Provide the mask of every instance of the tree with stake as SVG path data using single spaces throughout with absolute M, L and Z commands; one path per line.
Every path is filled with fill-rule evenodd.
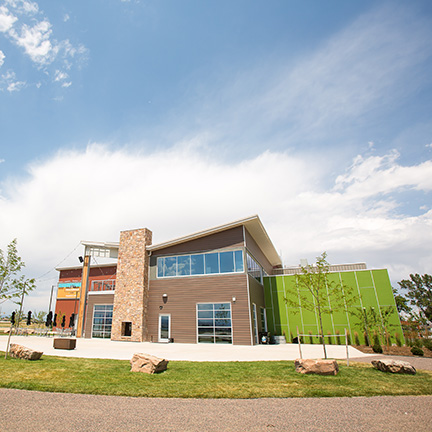
M 331 314 L 335 311 L 347 308 L 347 302 L 351 302 L 351 290 L 347 287 L 342 287 L 329 278 L 329 264 L 326 259 L 327 255 L 324 251 L 320 256 L 316 258 L 316 263 L 311 266 L 301 266 L 301 273 L 296 276 L 296 286 L 290 294 L 289 298 L 284 299 L 287 305 L 291 307 L 298 308 L 300 302 L 302 309 L 315 313 L 318 318 L 320 336 L 325 358 L 327 359 L 326 345 L 324 339 L 323 316 L 327 314 Z M 292 300 L 297 297 L 299 302 Z
M 36 288 L 34 279 L 26 279 L 24 275 L 19 276 L 25 264 L 18 255 L 17 246 L 17 240 L 15 239 L 8 245 L 6 255 L 0 248 L 0 304 L 10 299 L 21 299 L 24 290 L 26 294 Z

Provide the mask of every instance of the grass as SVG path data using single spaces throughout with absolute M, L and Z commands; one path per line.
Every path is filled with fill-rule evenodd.
M 416 376 L 388 374 L 375 370 L 368 364 L 354 363 L 349 368 L 340 363 L 340 373 L 336 376 L 301 375 L 295 372 L 294 361 L 253 362 L 193 362 L 173 361 L 169 363 L 168 370 L 160 374 L 150 375 L 139 373 L 131 373 L 128 361 L 100 359 L 80 359 L 63 357 L 45 356 L 39 361 L 28 361 L 9 358 L 5 361 L 4 354 L 0 358 L 0 387 L 41 391 L 143 397 L 214 398 L 323 397 L 399 395 L 432 395 L 432 373 L 425 371 L 418 372 Z

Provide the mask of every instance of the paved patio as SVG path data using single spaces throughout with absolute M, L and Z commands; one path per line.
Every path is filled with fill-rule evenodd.
M 11 336 L 11 343 L 16 343 L 39 351 L 43 351 L 45 355 L 49 355 L 88 358 L 104 358 L 128 360 L 137 352 L 150 354 L 170 360 L 199 361 L 256 361 L 293 360 L 299 357 L 299 346 L 295 344 L 267 345 L 244 346 L 234 345 L 190 344 L 184 344 L 178 343 L 166 344 L 146 342 L 123 342 L 100 339 L 77 339 L 76 349 L 72 350 L 53 349 L 53 338 L 33 336 Z M 302 345 L 303 358 L 323 358 L 323 350 L 321 345 Z M 346 347 L 342 345 L 327 345 L 327 354 L 329 358 L 346 359 Z M 353 347 L 349 347 L 349 357 L 366 358 L 372 355 L 363 353 Z M 0 350 L 5 351 L 7 342 L 7 336 L 0 336 Z

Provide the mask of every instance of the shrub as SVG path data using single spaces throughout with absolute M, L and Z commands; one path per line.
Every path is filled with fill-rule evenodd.
M 419 348 L 421 348 L 423 346 L 422 339 L 418 338 L 415 338 L 413 342 L 413 346 Z
M 376 345 L 381 345 L 380 342 L 379 336 L 376 330 L 374 330 L 373 339 L 373 343 L 374 347 Z
M 365 342 L 366 347 L 367 346 L 370 346 L 370 343 L 367 332 L 365 331 L 363 334 Z
M 332 342 L 332 337 L 327 337 L 328 343 L 330 345 L 332 345 L 333 341 Z M 329 331 L 328 330 L 327 335 L 331 335 L 331 332 Z
M 351 336 L 349 332 L 347 330 L 347 341 L 348 345 L 351 345 Z
M 354 334 L 355 345 L 359 346 L 360 345 L 360 341 L 358 332 L 355 331 Z
M 311 332 L 311 330 L 308 332 L 309 336 L 309 343 L 312 344 L 313 344 L 312 330 Z
M 383 353 L 383 350 L 381 345 L 379 344 L 374 344 L 372 348 L 374 353 L 381 353 L 379 354 Z
M 424 355 L 424 353 L 422 349 L 416 346 L 413 346 L 411 349 L 411 351 L 413 355 L 422 356 Z
M 395 341 L 397 346 L 400 347 L 402 346 L 402 343 L 399 333 L 396 332 L 395 335 Z
M 337 345 L 341 345 L 341 340 L 340 331 L 338 330 L 336 330 L 336 341 Z
M 432 340 L 430 339 L 423 339 L 423 346 L 428 349 L 432 351 Z

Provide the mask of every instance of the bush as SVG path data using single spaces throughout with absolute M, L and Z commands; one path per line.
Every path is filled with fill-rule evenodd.
M 360 345 L 360 341 L 358 332 L 355 331 L 354 334 L 355 345 L 359 346 Z
M 375 329 L 373 336 L 373 345 L 380 345 L 380 341 L 379 336 L 376 330 Z
M 413 355 L 422 356 L 424 355 L 424 353 L 422 349 L 416 346 L 414 346 L 411 348 L 411 352 Z
M 349 332 L 347 332 L 347 341 L 348 345 L 351 345 L 351 336 Z
M 340 331 L 338 330 L 336 330 L 336 341 L 337 345 L 341 345 L 341 340 Z
M 365 344 L 366 346 L 370 346 L 370 343 L 368 335 L 366 331 L 364 331 L 363 336 L 364 336 Z
M 430 339 L 423 339 L 423 346 L 431 351 L 432 351 L 432 340 Z
M 312 330 L 311 332 L 311 330 L 308 332 L 309 336 L 309 343 L 312 344 L 313 344 Z
M 399 333 L 396 332 L 395 335 L 395 341 L 397 346 L 400 347 L 402 346 L 402 343 Z
M 381 345 L 379 344 L 374 344 L 372 348 L 375 353 L 381 353 L 379 354 L 383 353 L 383 350 Z
M 415 338 L 413 342 L 413 347 L 421 348 L 423 345 L 422 339 L 418 338 Z

